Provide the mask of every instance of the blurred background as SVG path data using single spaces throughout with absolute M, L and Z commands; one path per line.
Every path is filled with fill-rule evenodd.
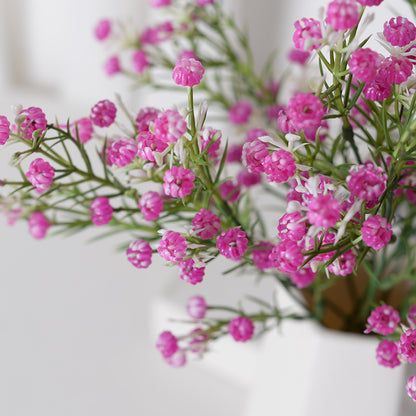
M 1 264 L 0 293 L 0 415 L 11 416 L 89 416 L 178 415 L 244 415 L 253 386 L 261 345 L 257 341 L 247 345 L 224 344 L 217 346 L 204 363 L 190 362 L 185 369 L 172 369 L 164 363 L 154 346 L 157 333 L 171 326 L 168 317 L 185 318 L 184 304 L 189 294 L 204 294 L 216 303 L 236 301 L 244 293 L 271 293 L 274 289 L 270 282 L 264 282 L 253 289 L 251 280 L 241 276 L 237 293 L 234 282 L 220 276 L 220 268 L 212 270 L 202 287 L 194 288 L 177 278 L 175 271 L 156 261 L 148 271 L 135 270 L 126 260 L 124 253 L 115 252 L 116 241 L 104 240 L 87 244 L 93 233 L 85 233 L 66 239 L 58 238 L 36 241 L 29 236 L 26 224 L 20 223 L 8 228 L 4 218 L 0 218 L 0 252 Z M 105 77 L 103 68 L 106 52 L 92 37 L 93 28 L 99 19 L 105 17 L 128 19 L 142 27 L 148 25 L 153 14 L 146 0 L 0 0 L 0 113 L 11 117 L 10 104 L 42 107 L 49 120 L 57 116 L 60 121 L 84 116 L 97 101 L 106 98 L 112 99 L 115 92 L 122 93 L 130 107 L 154 104 L 154 97 L 131 92 L 128 81 Z M 227 9 L 232 10 L 240 22 L 247 22 L 256 59 L 261 64 L 269 52 L 270 45 L 280 47 L 277 64 L 281 66 L 290 43 L 294 21 L 302 17 L 318 17 L 317 8 L 323 1 L 293 0 L 225 0 Z M 9 152 L 1 150 L 2 177 L 12 170 L 8 165 Z M 171 96 L 158 97 L 160 107 L 169 108 Z

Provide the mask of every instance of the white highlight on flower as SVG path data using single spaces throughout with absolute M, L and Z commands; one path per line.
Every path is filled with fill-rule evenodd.
M 164 161 L 164 157 L 169 153 L 170 149 L 169 145 L 163 152 L 154 152 L 154 155 L 155 161 L 158 166 L 162 166 Z
M 292 213 L 300 211 L 303 207 L 302 206 L 299 202 L 300 201 L 292 200 L 288 202 L 286 210 L 287 213 Z
M 258 140 L 263 142 L 280 148 L 289 152 L 293 154 L 295 152 L 299 149 L 310 144 L 308 143 L 300 143 L 298 146 L 294 145 L 302 139 L 299 135 L 289 133 L 284 136 L 288 142 L 287 145 L 278 138 L 274 138 L 269 135 L 259 137 Z M 310 169 L 310 167 L 307 168 Z
M 357 29 L 356 34 L 354 38 L 348 46 L 346 50 L 346 58 L 348 59 L 351 54 L 359 47 L 359 45 L 364 37 L 365 33 L 364 32 L 373 21 L 375 17 L 375 13 L 367 13 L 360 21 L 359 25 Z
M 353 204 L 348 211 L 342 221 L 337 232 L 334 243 L 335 244 L 341 239 L 344 234 L 348 223 L 360 209 L 362 204 L 363 200 L 358 200 L 353 203 Z
M 383 33 L 379 31 L 376 35 L 376 39 L 377 41 L 390 55 L 395 56 L 414 56 L 414 52 L 412 49 L 416 44 L 416 40 L 413 41 L 406 45 L 401 47 L 399 46 L 395 46 L 391 45 L 391 43 L 387 41 Z
M 23 106 L 20 104 L 13 104 L 15 105 L 11 105 L 11 110 L 14 114 L 15 116 L 19 115 L 19 113 L 23 110 Z
M 198 268 L 202 268 L 207 266 L 206 265 L 202 260 L 201 262 L 201 258 L 195 255 L 193 255 L 192 258 L 194 261 L 194 267 Z M 205 258 L 209 257 L 211 258 L 215 256 L 204 256 Z M 188 247 L 192 248 L 189 244 Z M 204 247 L 206 246 L 201 246 Z
M 208 105 L 207 101 L 203 101 L 200 105 L 198 110 L 198 114 L 197 118 L 196 125 L 197 132 L 202 131 L 203 126 L 205 121 L 208 109 Z

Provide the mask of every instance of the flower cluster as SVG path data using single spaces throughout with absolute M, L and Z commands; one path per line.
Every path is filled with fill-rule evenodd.
M 180 336 L 165 329 L 155 343 L 163 358 L 174 367 L 182 367 L 191 356 L 202 356 L 217 339 L 226 335 L 237 342 L 246 342 L 284 320 L 313 318 L 328 326 L 328 314 L 336 317 L 335 329 L 379 334 L 383 338 L 375 357 L 384 366 L 395 367 L 403 361 L 416 362 L 416 305 L 407 310 L 416 298 L 414 269 L 416 221 L 416 114 L 415 85 L 416 27 L 409 17 L 394 17 L 385 22 L 377 35 L 363 40 L 362 33 L 369 20 L 369 8 L 376 11 L 382 0 L 333 0 L 325 7 L 322 20 L 306 16 L 294 23 L 287 73 L 301 75 L 293 85 L 289 76 L 279 78 L 268 63 L 260 73 L 255 70 L 247 36 L 214 0 L 184 0 L 179 6 L 176 0 L 151 0 L 151 6 L 172 18 L 139 31 L 133 40 L 110 19 L 102 19 L 93 31 L 97 40 L 115 48 L 105 65 L 107 75 L 125 75 L 155 89 L 178 90 L 187 98 L 187 106 L 128 108 L 120 98 L 105 98 L 92 105 L 89 114 L 63 124 L 49 122 L 40 107 L 17 108 L 12 119 L 0 114 L 0 145 L 21 146 L 12 159 L 22 179 L 2 180 L 0 202 L 10 224 L 19 219 L 27 222 L 31 236 L 42 240 L 51 226 L 57 232 L 69 233 L 90 227 L 128 235 L 124 249 L 128 260 L 137 270 L 149 268 L 155 255 L 163 259 L 177 275 L 178 284 L 199 287 L 210 277 L 211 263 L 221 259 L 231 267 L 225 273 L 239 272 L 266 279 L 273 279 L 308 311 L 303 314 L 279 309 L 272 299 L 254 300 L 256 313 L 227 305 L 212 307 L 199 295 L 192 296 L 186 307 L 190 324 L 195 326 Z M 332 299 L 330 288 L 347 282 L 349 290 L 340 290 L 355 306 L 349 311 Z M 406 284 L 407 292 L 395 305 L 387 305 L 390 294 L 397 284 Z M 230 133 L 220 131 L 216 117 L 211 117 L 212 106 L 227 120 Z M 416 380 L 413 376 L 406 387 L 410 395 L 416 399 Z M 289 96 L 284 100 L 280 93 L 283 82 Z M 360 274 L 360 284 L 355 286 L 355 278 Z M 382 52 L 372 45 L 382 44 Z
M 406 321 L 401 323 L 399 312 L 389 305 L 382 305 L 375 308 L 372 312 L 368 319 L 368 326 L 365 332 L 368 333 L 372 331 L 385 337 L 379 344 L 376 351 L 376 357 L 378 364 L 386 367 L 393 368 L 398 366 L 405 362 L 416 363 L 416 327 L 415 323 L 416 303 L 407 310 Z M 408 379 L 406 386 L 406 390 L 411 398 L 416 402 L 415 375 Z

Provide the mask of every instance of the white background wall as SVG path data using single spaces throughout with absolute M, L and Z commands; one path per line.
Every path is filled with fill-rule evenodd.
M 2 270 L 0 281 L 0 416 L 89 416 L 138 415 L 161 416 L 168 412 L 172 415 L 242 415 L 247 396 L 247 386 L 222 378 L 221 373 L 209 372 L 192 362 L 186 369 L 174 370 L 163 363 L 154 347 L 155 328 L 152 323 L 152 303 L 175 276 L 159 262 L 148 272 L 135 270 L 124 258 L 124 253 L 115 253 L 112 241 L 106 240 L 89 245 L 85 243 L 90 233 L 67 239 L 54 238 L 39 242 L 29 237 L 25 224 L 18 224 L 10 229 L 0 217 L 0 255 Z M 124 18 L 129 17 L 144 26 L 148 21 L 147 0 L 0 0 L 0 114 L 10 115 L 9 105 L 21 102 L 25 106 L 42 106 L 50 117 L 82 116 L 98 100 L 112 97 L 114 91 L 129 92 L 126 82 L 106 78 L 101 70 L 106 53 L 92 38 L 92 29 L 99 18 L 108 16 Z M 292 35 L 292 22 L 303 16 L 317 17 L 316 8 L 322 1 L 228 0 L 228 5 L 236 10 L 237 15 L 249 22 L 252 42 L 259 62 L 264 59 L 270 46 L 287 45 Z M 224 297 L 229 289 L 215 271 L 210 278 L 213 290 L 221 290 Z M 4 152 L 0 156 L 2 167 L 0 177 L 10 172 Z M 241 371 L 247 363 L 240 362 Z

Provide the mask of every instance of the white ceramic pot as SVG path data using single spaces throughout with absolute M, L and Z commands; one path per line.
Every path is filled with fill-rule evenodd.
M 284 324 L 280 333 L 274 332 L 269 334 L 262 345 L 261 358 L 256 371 L 256 377 L 244 416 L 273 416 L 277 415 L 304 416 L 403 416 L 416 413 L 416 405 L 412 404 L 405 391 L 406 375 L 406 367 L 402 366 L 392 369 L 379 366 L 375 358 L 375 350 L 378 342 L 375 337 L 329 330 L 323 328 L 312 322 L 295 322 Z

